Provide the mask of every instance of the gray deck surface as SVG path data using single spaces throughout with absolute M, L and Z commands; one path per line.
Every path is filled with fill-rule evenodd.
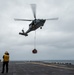
M 0 63 L 0 75 L 74 75 L 74 67 L 67 67 L 64 65 L 61 66 L 59 65 L 47 64 L 43 63 L 39 62 L 41 63 L 37 62 L 10 62 L 9 65 L 9 73 L 5 74 L 7 73 L 2 74 L 1 72 L 2 68 L 2 63 Z

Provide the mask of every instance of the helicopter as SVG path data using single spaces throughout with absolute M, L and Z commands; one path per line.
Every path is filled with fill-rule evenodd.
M 28 36 L 28 33 L 32 31 L 34 31 L 39 28 L 42 29 L 42 27 L 43 27 L 45 22 L 47 21 L 45 20 L 58 20 L 58 18 L 54 18 L 46 19 L 37 19 L 36 16 L 36 4 L 31 4 L 31 6 L 34 18 L 33 20 L 27 19 L 18 19 L 16 18 L 13 20 L 18 21 L 33 21 L 29 24 L 29 28 L 25 33 L 23 28 L 21 33 L 20 31 L 19 34 L 21 35 Z

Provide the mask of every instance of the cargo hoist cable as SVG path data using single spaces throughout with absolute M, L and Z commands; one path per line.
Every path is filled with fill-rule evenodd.
M 35 29 L 34 41 L 34 49 L 36 49 L 36 31 Z

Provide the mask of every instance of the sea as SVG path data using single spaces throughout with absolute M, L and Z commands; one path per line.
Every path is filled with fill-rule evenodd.
M 11 61 L 15 62 L 19 61 L 17 62 L 24 62 L 24 61 L 26 62 L 37 61 L 35 62 L 39 61 L 38 62 L 51 63 L 63 63 L 64 64 L 69 63 L 74 65 L 74 60 L 16 60 L 18 61 L 15 60 L 10 61 L 13 62 Z
M 46 60 L 42 62 L 53 63 L 65 63 L 63 64 L 67 63 L 70 63 L 74 65 L 74 60 Z

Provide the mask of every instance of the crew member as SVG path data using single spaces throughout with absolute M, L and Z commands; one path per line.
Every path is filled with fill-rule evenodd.
M 6 67 L 6 73 L 8 73 L 8 69 L 9 57 L 9 52 L 8 54 L 7 50 L 3 56 L 3 64 L 2 69 L 2 73 L 4 73 L 5 69 L 5 65 Z

